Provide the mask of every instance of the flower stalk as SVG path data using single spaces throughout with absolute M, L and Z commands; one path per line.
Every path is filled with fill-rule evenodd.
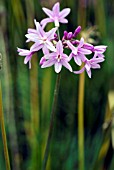
M 53 101 L 51 114 L 50 119 L 50 123 L 48 136 L 45 150 L 43 162 L 42 170 L 46 170 L 46 167 L 48 159 L 50 147 L 52 136 L 53 131 L 54 127 L 54 124 L 55 114 L 57 102 L 59 89 L 60 83 L 60 77 L 61 77 L 60 73 L 58 74 L 57 75 L 55 87 Z
M 0 82 L 0 122 L 2 134 L 3 145 L 4 149 L 4 153 L 6 166 L 6 170 L 11 170 L 10 165 L 9 155 L 8 150 L 7 143 L 6 134 L 5 127 L 4 118 L 2 104 L 2 94 L 1 81 Z
M 80 74 L 79 81 L 79 90 L 78 97 L 79 95 L 78 100 L 78 156 L 79 166 L 79 170 L 84 170 L 84 93 L 85 77 L 85 72 L 81 73 L 83 74 Z

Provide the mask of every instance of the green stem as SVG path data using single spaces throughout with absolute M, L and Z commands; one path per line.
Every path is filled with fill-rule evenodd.
M 81 75 L 80 73 L 79 80 L 79 86 L 78 101 L 78 156 L 79 170 L 84 170 L 85 168 L 84 152 L 84 91 L 85 79 L 85 75 L 84 71 Z M 81 25 L 82 29 L 85 29 L 87 21 L 86 18 L 87 17 L 86 14 L 86 8 L 83 4 L 86 2 L 84 0 L 80 0 L 79 2 L 78 13 L 78 24 Z M 82 64 L 82 66 L 81 69 L 83 66 Z
M 58 37 L 60 41 L 60 36 L 59 29 L 58 27 L 57 31 Z
M 57 76 L 56 81 L 54 93 L 53 101 L 51 115 L 50 119 L 50 123 L 48 137 L 45 150 L 43 163 L 42 170 L 46 170 L 46 167 L 48 159 L 50 147 L 52 136 L 53 129 L 54 127 L 54 123 L 55 113 L 57 102 L 59 89 L 60 83 L 60 72 Z
M 79 166 L 79 170 L 84 170 L 84 88 L 85 80 L 85 76 L 84 71 L 81 75 L 80 73 L 79 82 L 79 90 L 78 105 L 78 154 Z
M 4 149 L 4 153 L 6 166 L 6 170 L 10 170 L 11 169 L 10 166 L 10 162 L 9 157 L 7 144 L 6 133 L 5 129 L 4 118 L 2 104 L 2 94 L 1 81 L 0 82 L 0 120 L 2 135 L 3 145 Z

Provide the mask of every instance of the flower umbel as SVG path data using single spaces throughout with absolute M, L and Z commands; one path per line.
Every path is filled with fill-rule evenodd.
M 21 56 L 25 56 L 24 63 L 25 64 L 29 63 L 29 68 L 31 68 L 31 63 L 32 55 L 40 50 L 42 50 L 43 54 L 43 56 L 40 60 L 40 64 L 41 68 L 45 68 L 54 65 L 55 72 L 58 73 L 61 71 L 62 67 L 63 66 L 69 70 L 69 71 L 74 73 L 77 74 L 81 74 L 85 69 L 90 79 L 91 77 L 91 70 L 94 69 L 99 69 L 100 67 L 100 63 L 104 61 L 105 59 L 104 53 L 106 50 L 107 46 L 103 45 L 101 45 L 95 46 L 85 41 L 83 37 L 82 36 L 80 40 L 77 39 L 77 35 L 81 32 L 81 26 L 79 26 L 72 32 L 64 31 L 62 39 L 60 39 L 59 31 L 58 29 L 60 25 L 59 23 L 68 23 L 68 21 L 65 17 L 70 13 L 70 8 L 66 8 L 61 11 L 60 10 L 60 5 L 58 1 L 52 8 L 52 10 L 46 8 L 42 8 L 44 12 L 48 15 L 48 18 L 43 19 L 40 23 L 35 20 L 34 21 L 36 29 L 30 28 L 29 28 L 26 35 L 27 39 L 26 43 L 32 41 L 33 43 L 29 50 L 18 48 L 19 55 Z M 72 66 L 71 68 L 70 62 L 74 57 L 74 61 L 76 65 L 80 66 L 84 63 L 84 67 L 81 70 L 77 71 L 73 71 Z M 54 22 L 55 26 L 55 27 L 51 29 L 47 32 L 46 33 L 44 29 L 46 25 L 51 22 Z M 68 51 L 69 56 L 65 54 L 64 49 L 67 49 Z

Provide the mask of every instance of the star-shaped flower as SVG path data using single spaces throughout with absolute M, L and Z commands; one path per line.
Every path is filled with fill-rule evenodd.
M 103 57 L 99 57 L 99 59 L 95 53 L 93 57 L 93 58 L 89 60 L 85 57 L 85 58 L 83 62 L 85 63 L 84 67 L 80 70 L 78 71 L 74 71 L 75 74 L 81 74 L 85 69 L 88 75 L 90 79 L 91 77 L 91 69 L 99 69 L 100 67 L 99 63 L 103 62 L 105 59 Z
M 59 27 L 59 23 L 68 23 L 68 20 L 64 18 L 70 13 L 70 8 L 67 8 L 63 9 L 60 13 L 60 5 L 58 1 L 54 6 L 53 5 L 52 11 L 46 8 L 42 8 L 45 13 L 50 17 L 48 18 L 46 18 L 41 21 L 41 24 L 43 28 L 48 24 L 46 23 L 54 22 L 56 27 Z
M 101 45 L 97 46 L 95 46 L 93 50 L 93 51 L 96 55 L 96 56 L 100 57 L 104 57 L 103 53 L 106 51 L 107 46 Z
M 70 41 L 67 41 L 67 44 L 68 46 L 72 51 L 70 55 L 70 60 L 73 56 L 74 57 L 74 61 L 75 61 L 77 65 L 81 66 L 82 62 L 84 56 L 92 53 L 90 50 L 83 48 L 84 43 L 84 39 L 82 37 L 81 40 L 79 42 L 78 46 L 76 47 L 73 45 L 72 44 Z
M 52 40 L 54 39 L 54 35 L 57 29 L 58 28 L 54 28 L 47 32 L 45 32 L 39 23 L 38 21 L 37 23 L 35 19 L 34 21 L 36 26 L 36 30 L 34 29 L 28 29 L 28 34 L 24 35 L 28 38 L 27 42 L 31 41 L 36 42 L 31 46 L 30 50 L 33 51 L 39 51 L 41 49 L 46 48 L 52 51 L 55 51 L 55 48 L 51 41 Z
M 31 68 L 31 61 L 32 55 L 36 52 L 34 52 L 30 50 L 23 49 L 19 48 L 17 48 L 17 52 L 18 51 L 20 56 L 26 56 L 24 60 L 24 64 L 27 64 L 29 61 L 29 68 Z
M 69 62 L 69 57 L 65 54 L 63 52 L 63 46 L 61 40 L 59 40 L 56 45 L 56 52 L 49 53 L 49 54 L 44 56 L 43 59 L 45 58 L 46 59 L 41 66 L 41 68 L 44 68 L 49 67 L 53 65 L 54 65 L 55 69 L 55 72 L 58 73 L 61 71 L 62 67 L 63 66 L 67 68 L 68 70 L 72 72 L 72 68 L 68 62 Z

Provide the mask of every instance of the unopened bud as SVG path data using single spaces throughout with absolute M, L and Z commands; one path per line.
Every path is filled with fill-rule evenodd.
M 75 30 L 73 35 L 73 39 L 74 38 L 79 34 L 81 30 L 81 26 L 78 26 Z

